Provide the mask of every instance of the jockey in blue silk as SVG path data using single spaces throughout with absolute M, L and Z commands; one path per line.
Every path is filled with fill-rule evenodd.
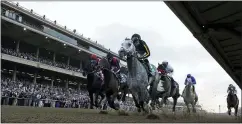
M 188 74 L 186 79 L 185 80 L 185 85 L 187 85 L 187 82 L 192 82 L 195 86 L 196 82 L 196 81 L 194 77 L 190 74 Z
M 184 83 L 186 87 L 189 81 L 190 82 L 193 84 L 194 93 L 196 94 L 197 97 L 196 91 L 195 93 L 195 88 L 196 80 L 191 74 L 187 74 L 187 76 L 185 80 L 185 83 Z M 183 90 L 183 94 L 184 92 L 186 90 Z

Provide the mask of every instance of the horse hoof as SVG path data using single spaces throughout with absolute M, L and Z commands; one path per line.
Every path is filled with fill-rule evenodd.
M 108 114 L 108 112 L 106 111 L 100 111 L 99 114 Z
M 149 116 L 148 114 L 146 118 L 149 119 L 159 119 L 161 118 L 157 115 L 153 114 L 149 114 Z
M 118 114 L 121 116 L 129 116 L 129 114 L 123 110 L 119 110 Z
M 141 109 L 139 107 L 138 112 L 141 112 Z

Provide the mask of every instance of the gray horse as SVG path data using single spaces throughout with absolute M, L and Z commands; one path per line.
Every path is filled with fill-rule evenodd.
M 151 94 L 152 100 L 152 107 L 154 103 L 158 101 L 158 98 L 162 98 L 162 103 L 163 105 L 163 101 L 167 106 L 167 101 L 169 97 L 172 97 L 173 99 L 173 106 L 172 111 L 175 112 L 176 104 L 177 104 L 177 100 L 180 96 L 179 91 L 179 86 L 177 82 L 175 82 L 177 86 L 173 91 L 174 92 L 170 92 L 172 91 L 171 80 L 170 78 L 166 73 L 165 69 L 163 65 L 158 63 L 158 69 L 157 67 L 159 74 L 159 79 L 160 79 L 159 81 L 154 83 L 152 86 L 152 90 Z
M 127 75 L 129 73 L 125 73 L 121 71 L 121 70 L 120 68 L 120 73 L 121 79 L 120 83 L 119 90 L 118 100 L 120 104 L 121 104 L 126 101 L 126 95 L 130 92 L 128 90 Z
M 185 85 L 184 91 L 182 95 L 182 96 L 187 107 L 187 112 L 190 113 L 189 103 L 190 105 L 191 103 L 193 110 L 193 112 L 196 113 L 196 111 L 195 106 L 198 100 L 198 97 L 196 95 L 194 86 L 192 82 L 190 81 L 188 81 L 186 87 Z
M 154 111 L 154 106 L 156 102 L 157 104 L 157 100 L 158 100 L 156 96 L 157 96 L 157 91 L 154 95 L 154 92 L 152 95 L 152 86 L 158 84 L 160 80 L 160 75 L 155 66 L 156 65 L 150 64 L 151 72 L 152 75 L 149 79 L 149 81 L 150 87 L 148 87 L 149 93 L 151 97 L 152 101 L 151 105 L 152 105 Z
M 143 64 L 139 61 L 137 57 L 137 53 L 134 45 L 133 44 L 131 39 L 127 39 L 127 37 L 122 44 L 122 45 L 119 51 L 119 56 L 123 58 L 125 55 L 127 58 L 127 62 L 128 72 L 128 83 L 129 89 L 133 97 L 135 104 L 138 109 L 138 112 L 142 112 L 140 111 L 142 110 L 147 113 L 150 112 L 150 99 L 149 94 L 147 88 L 149 84 L 148 81 L 148 76 L 145 68 Z

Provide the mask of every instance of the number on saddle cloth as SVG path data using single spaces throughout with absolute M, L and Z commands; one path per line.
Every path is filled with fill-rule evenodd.
M 98 78 L 100 80 L 96 82 L 101 83 L 101 86 L 103 84 L 104 80 L 102 74 L 102 72 L 98 72 L 95 74 Z
M 121 74 L 121 79 L 120 83 L 126 83 L 127 80 L 125 76 L 127 75 L 121 73 L 120 76 Z
M 150 64 L 149 64 L 151 71 L 152 76 L 156 75 L 155 74 L 156 67 L 154 65 Z

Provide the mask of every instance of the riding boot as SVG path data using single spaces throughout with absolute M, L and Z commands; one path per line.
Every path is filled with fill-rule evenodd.
M 150 95 L 152 92 L 152 86 L 150 84 L 149 93 Z
M 176 85 L 174 79 L 171 77 L 170 76 L 171 80 L 171 94 L 172 96 L 174 91 L 176 87 Z
M 147 68 L 148 77 L 151 77 L 152 76 L 151 72 L 150 65 L 148 61 L 146 61 L 145 64 Z
M 182 93 L 182 97 L 184 97 L 184 93 L 186 88 L 186 85 Z

